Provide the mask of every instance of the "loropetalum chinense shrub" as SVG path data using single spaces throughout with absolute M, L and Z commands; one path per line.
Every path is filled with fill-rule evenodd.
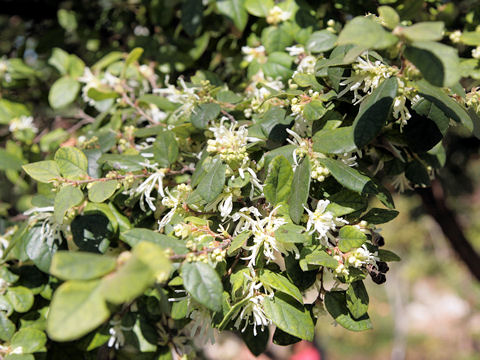
M 203 70 L 190 77 L 160 78 L 153 63 L 143 62 L 141 47 L 127 54 L 113 52 L 88 68 L 80 58 L 55 48 L 49 62 L 61 76 L 51 87 L 48 98 L 51 108 L 66 115 L 73 104 L 86 110 L 73 131 L 54 130 L 39 144 L 49 157 L 25 164 L 21 143 L 30 146 L 30 153 L 38 153 L 39 131 L 27 106 L 3 98 L 0 118 L 8 123 L 11 137 L 2 153 L 1 167 L 12 182 L 25 183 L 24 172 L 39 183 L 24 222 L 10 226 L 1 237 L 2 261 L 0 287 L 0 354 L 6 359 L 63 358 L 130 358 L 135 355 L 146 359 L 195 358 L 195 350 L 214 338 L 214 330 L 238 332 L 254 354 L 263 353 L 272 330 L 274 343 L 285 345 L 313 338 L 316 321 L 335 322 L 349 330 L 360 331 L 373 327 L 367 312 L 369 298 L 363 282 L 384 283 L 390 262 L 400 258 L 383 247 L 385 243 L 378 226 L 397 217 L 390 190 L 404 191 L 426 185 L 446 160 L 442 140 L 449 128 L 470 132 L 478 122 L 479 94 L 474 86 L 478 77 L 480 32 L 445 31 L 443 22 L 403 22 L 393 8 L 381 6 L 376 14 L 355 17 L 345 24 L 325 19 L 313 26 L 303 26 L 305 14 L 294 1 L 230 1 L 214 3 L 214 10 L 231 17 L 238 31 L 253 21 L 246 45 L 238 49 L 238 74 L 231 83 L 221 81 L 224 76 Z M 7 83 L 18 81 L 18 71 L 8 59 L 0 63 L 1 81 Z M 460 59 L 457 48 L 468 57 Z

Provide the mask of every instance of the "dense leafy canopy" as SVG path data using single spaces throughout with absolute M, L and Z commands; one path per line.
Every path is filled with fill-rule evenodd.
M 426 186 L 445 160 L 444 137 L 451 126 L 469 132 L 478 127 L 480 34 L 474 27 L 478 13 L 469 12 L 464 33 L 451 27 L 457 11 L 452 2 L 401 1 L 394 7 L 343 1 L 317 6 L 316 2 L 241 0 L 189 1 L 153 1 L 134 21 L 121 6 L 101 10 L 119 15 L 115 29 L 130 49 L 123 52 L 118 41 L 111 41 L 112 50 L 99 43 L 95 29 L 87 26 L 90 14 L 64 7 L 58 11 L 58 22 L 68 42 L 44 52 L 39 45 L 36 62 L 26 55 L 0 58 L 0 123 L 4 148 L 0 149 L 0 168 L 6 180 L 22 193 L 10 209 L 0 204 L 1 223 L 0 312 L 0 354 L 7 359 L 61 358 L 92 357 L 103 351 L 119 358 L 171 359 L 175 354 L 194 359 L 193 337 L 202 342 L 213 340 L 213 329 L 238 331 L 256 354 L 265 350 L 269 328 L 275 326 L 274 341 L 286 345 L 303 339 L 312 340 L 316 321 L 326 321 L 325 312 L 340 325 L 355 332 L 372 328 L 368 312 L 369 298 L 364 285 L 368 275 L 378 285 L 386 281 L 387 262 L 401 259 L 384 248 L 377 226 L 397 217 L 390 191 Z M 137 22 L 133 38 L 121 25 Z M 146 41 L 152 29 L 155 49 Z M 21 212 L 16 219 L 8 219 L 7 212 Z M 102 58 L 94 58 L 91 52 L 99 50 Z M 55 117 L 64 123 L 48 122 Z

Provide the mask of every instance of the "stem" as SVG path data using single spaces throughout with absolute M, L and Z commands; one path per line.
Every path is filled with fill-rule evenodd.
M 427 213 L 434 218 L 442 230 L 443 233 L 449 242 L 452 248 L 466 265 L 474 277 L 480 281 L 480 257 L 465 236 L 463 231 L 454 213 L 447 205 L 445 199 L 445 195 L 441 183 L 437 180 L 433 180 L 431 188 L 421 189 L 416 189 L 422 200 L 423 205 Z

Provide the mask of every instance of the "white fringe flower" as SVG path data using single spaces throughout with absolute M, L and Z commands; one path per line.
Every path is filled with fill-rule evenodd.
M 307 208 L 305 208 L 308 214 L 308 219 L 306 229 L 312 234 L 317 231 L 318 238 L 326 242 L 328 241 L 328 238 L 333 239 L 332 231 L 335 231 L 338 227 L 349 223 L 346 220 L 339 217 L 335 217 L 333 213 L 326 210 L 326 209 L 330 202 L 329 200 L 319 200 L 317 204 L 316 208 L 313 212 Z

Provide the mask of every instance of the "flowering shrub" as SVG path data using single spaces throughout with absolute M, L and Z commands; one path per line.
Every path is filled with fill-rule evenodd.
M 12 224 L 1 237 L 0 323 L 1 352 L 8 359 L 32 359 L 45 352 L 64 359 L 70 352 L 130 358 L 141 353 L 142 358 L 195 358 L 195 348 L 214 339 L 214 329 L 238 331 L 254 354 L 263 353 L 272 330 L 274 343 L 284 345 L 313 338 L 316 321 L 333 321 L 349 330 L 360 331 L 373 327 L 367 312 L 369 300 L 363 281 L 386 282 L 387 262 L 401 260 L 383 247 L 385 243 L 378 226 L 397 217 L 389 189 L 405 190 L 426 186 L 446 159 L 442 139 L 451 126 L 471 131 L 478 122 L 479 94 L 473 86 L 461 87 L 478 79 L 478 47 L 471 51 L 472 58 L 459 58 L 456 46 L 480 46 L 479 32 L 448 32 L 441 21 L 411 23 L 402 19 L 392 7 L 381 6 L 375 14 L 355 17 L 345 24 L 333 20 L 319 21 L 293 1 L 228 1 L 209 4 L 211 9 L 230 18 L 236 31 L 243 31 L 252 22 L 249 38 L 236 56 L 240 58 L 237 79 L 225 83 L 221 74 L 199 70 L 193 76 L 160 77 L 153 64 L 142 64 L 140 47 L 127 54 L 112 52 L 88 68 L 78 57 L 56 48 L 48 62 L 62 75 L 50 88 L 48 98 L 51 108 L 64 115 L 73 107 L 84 108 L 83 118 L 70 133 L 57 129 L 44 136 L 27 106 L 2 98 L 0 117 L 11 133 L 0 163 L 9 180 L 26 183 L 23 172 L 38 183 L 24 222 Z M 11 60 L 2 60 L 0 71 L 2 82 L 10 83 L 18 77 Z M 46 159 L 27 157 L 20 144 L 38 155 L 37 136 Z

